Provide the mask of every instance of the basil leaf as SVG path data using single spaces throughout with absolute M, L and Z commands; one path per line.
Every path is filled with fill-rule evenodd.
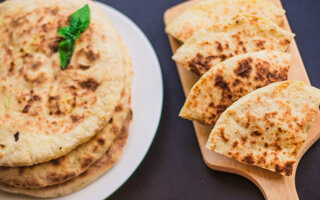
M 61 67 L 63 70 L 66 69 L 70 62 L 75 48 L 75 42 L 88 27 L 90 23 L 90 9 L 87 3 L 86 5 L 75 12 L 71 15 L 70 22 L 70 26 L 60 28 L 57 32 L 60 36 L 61 36 L 66 39 L 59 44 L 59 51 L 61 63 Z
M 73 40 L 77 40 L 81 35 L 81 33 L 73 33 L 73 35 L 71 36 Z
M 59 50 L 60 58 L 63 71 L 65 69 L 66 69 L 70 62 L 74 51 L 75 41 L 72 39 L 67 39 L 63 41 L 59 44 Z
M 71 31 L 69 26 L 65 27 L 63 27 L 59 29 L 58 29 L 57 33 L 64 38 L 69 38 L 73 36 L 72 32 Z
M 90 9 L 87 3 L 85 6 L 81 8 L 71 15 L 70 26 L 71 30 L 74 34 L 79 33 L 83 33 L 88 27 L 90 23 Z

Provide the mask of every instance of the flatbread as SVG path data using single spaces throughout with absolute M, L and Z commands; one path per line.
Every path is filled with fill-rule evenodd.
M 48 187 L 35 189 L 17 188 L 3 184 L 0 184 L 0 190 L 2 190 L 11 193 L 19 194 L 23 194 L 35 197 L 46 198 L 62 196 L 72 193 L 81 189 L 88 185 L 97 179 L 110 169 L 113 165 L 114 166 L 121 156 L 128 137 L 128 132 L 129 124 L 131 119 L 131 115 L 129 113 L 127 121 L 121 131 L 121 134 L 115 139 L 110 148 L 102 158 L 97 161 L 86 171 L 82 174 L 77 177 L 66 182 L 62 184 L 50 186 Z
M 128 112 L 131 108 L 131 85 L 133 73 L 131 59 L 126 47 L 120 38 L 120 43 L 123 53 L 123 63 L 126 75 L 125 80 L 125 87 L 122 92 L 120 100 L 111 119 L 104 129 L 101 131 L 94 137 L 86 143 L 81 145 L 67 154 L 61 157 L 51 161 L 28 167 L 4 167 L 0 168 L 0 182 L 16 187 L 31 188 L 38 188 L 50 185 L 59 184 L 75 177 L 82 173 L 86 170 L 107 151 L 113 140 L 117 137 L 124 122 Z
M 121 51 L 117 34 L 107 17 L 94 2 L 86 0 L 10 0 L 0 4 L 0 58 L 1 66 L 0 75 L 0 166 L 29 166 L 51 160 L 66 154 L 79 145 L 87 141 L 95 135 L 104 127 L 111 117 L 119 100 L 123 85 L 124 76 Z M 56 33 L 59 27 L 69 25 L 69 15 L 87 3 L 91 10 L 91 22 L 89 27 L 76 42 L 74 55 L 69 66 L 66 70 L 61 70 L 60 58 L 57 49 L 61 38 Z
M 307 132 L 319 111 L 320 95 L 320 90 L 304 83 L 300 81 L 285 81 L 271 84 L 265 87 L 256 90 L 241 98 L 229 107 L 221 116 L 218 120 L 209 137 L 206 147 L 216 152 L 227 156 L 245 164 L 258 166 L 280 174 L 288 176 L 292 174 L 293 167 L 300 149 L 304 142 L 307 136 Z
M 276 6 L 268 0 L 208 0 L 204 1 L 200 1 L 192 7 L 188 9 L 179 16 L 166 28 L 166 32 L 182 42 L 184 42 L 200 29 L 208 26 L 213 24 L 217 24 L 225 21 L 230 19 L 235 16 L 241 13 L 245 13 L 260 16 L 268 19 L 279 25 L 282 23 L 285 12 L 284 10 Z
M 233 57 L 225 61 L 218 64 L 201 77 L 193 87 L 188 95 L 185 103 L 179 114 L 182 117 L 191 120 L 195 120 L 205 124 L 214 125 L 224 110 L 241 97 L 256 89 L 267 85 L 274 82 L 287 80 L 290 63 L 290 54 L 281 52 L 264 50 L 259 52 L 249 53 Z
M 217 64 L 226 59 L 236 55 L 264 50 L 286 51 L 290 43 L 294 36 L 291 32 L 286 31 L 270 21 L 265 19 L 250 15 L 240 15 L 235 17 L 230 21 L 224 23 L 212 25 L 212 26 L 202 29 L 196 33 L 181 46 L 176 52 L 173 57 L 176 62 L 182 65 L 187 69 L 199 75 L 202 75 Z

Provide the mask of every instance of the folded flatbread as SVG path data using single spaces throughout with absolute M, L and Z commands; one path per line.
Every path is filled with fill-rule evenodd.
M 195 120 L 202 123 L 214 125 L 224 110 L 241 97 L 256 89 L 267 85 L 274 82 L 287 80 L 290 63 L 290 54 L 281 52 L 264 50 L 259 52 L 249 53 L 233 57 L 225 61 L 218 64 L 201 77 L 191 90 L 179 115 L 184 118 L 191 120 Z
M 288 176 L 292 174 L 293 167 L 300 149 L 304 142 L 307 136 L 307 132 L 319 111 L 320 95 L 320 90 L 304 83 L 300 81 L 285 81 L 271 84 L 265 87 L 256 90 L 241 98 L 229 107 L 221 116 L 210 134 L 206 147 L 216 152 L 227 156 L 245 164 L 258 166 L 277 173 Z
M 231 20 L 220 24 L 216 24 L 202 29 L 196 33 L 183 44 L 176 52 L 173 57 L 176 62 L 182 65 L 187 69 L 199 75 L 202 75 L 217 64 L 226 59 L 236 55 L 264 50 L 286 51 L 290 43 L 294 36 L 291 32 L 284 30 L 271 21 L 251 15 L 240 15 L 235 17 Z
M 202 28 L 212 24 L 220 23 L 231 18 L 240 13 L 246 13 L 254 15 L 258 15 L 268 19 L 279 25 L 282 23 L 285 12 L 284 10 L 276 6 L 271 2 L 267 0 L 208 0 L 204 1 L 200 1 L 192 7 L 188 9 L 179 16 L 166 28 L 166 32 L 181 41 L 184 42 L 196 32 Z

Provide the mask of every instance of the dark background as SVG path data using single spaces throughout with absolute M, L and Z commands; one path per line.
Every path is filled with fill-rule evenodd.
M 172 53 L 166 36 L 164 32 L 163 15 L 166 9 L 183 1 L 184 0 L 99 0 L 119 10 L 131 18 L 144 32 L 151 42 L 158 56 L 162 69 L 164 84 L 164 104 L 162 117 L 158 132 L 147 156 L 132 177 L 117 191 L 108 199 L 113 200 L 140 199 L 144 200 L 182 199 L 186 200 L 201 199 L 263 199 L 262 195 L 256 186 L 244 178 L 236 175 L 214 171 L 206 167 L 202 159 L 192 124 L 188 121 L 177 117 L 178 113 L 183 104 L 185 99 L 175 65 L 171 58 Z M 320 89 L 320 38 L 320 0 L 282 0 L 285 9 L 292 29 L 296 35 L 296 40 L 309 75 L 312 84 Z M 311 148 L 303 158 L 297 170 L 296 184 L 300 199 L 312 200 L 320 198 L 320 141 Z

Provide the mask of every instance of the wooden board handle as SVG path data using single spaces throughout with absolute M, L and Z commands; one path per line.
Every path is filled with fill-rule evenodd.
M 277 177 L 280 179 L 276 180 L 274 178 L 270 178 L 269 182 L 268 179 L 266 182 L 266 177 L 263 178 L 265 179 L 258 179 L 252 180 L 259 188 L 263 194 L 266 200 L 299 200 L 299 198 L 296 189 L 295 182 L 295 178 L 296 177 L 293 176 L 289 177 Z
M 283 176 L 279 174 L 269 171 L 265 169 L 254 166 L 249 166 L 238 162 L 232 159 L 227 157 L 210 151 L 204 148 L 201 148 L 201 153 L 207 155 L 203 157 L 206 165 L 210 168 L 215 170 L 222 171 L 230 173 L 237 174 L 246 178 L 253 182 L 260 190 L 264 196 L 268 200 L 298 200 L 299 198 L 296 189 L 295 182 L 296 166 L 291 176 Z M 213 154 L 216 156 L 208 156 L 208 154 Z

